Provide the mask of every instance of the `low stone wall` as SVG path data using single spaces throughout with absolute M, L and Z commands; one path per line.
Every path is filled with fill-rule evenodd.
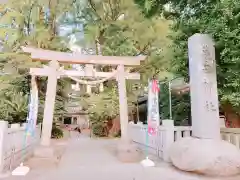
M 192 135 L 192 128 L 189 126 L 173 126 L 173 121 L 169 120 L 163 120 L 163 125 L 158 127 L 157 132 L 155 135 L 149 136 L 147 138 L 147 125 L 144 125 L 140 123 L 138 124 L 129 123 L 129 131 L 130 137 L 132 141 L 138 144 L 141 149 L 146 149 L 146 145 L 148 145 L 148 152 L 159 157 L 159 158 L 163 159 L 168 162 L 169 160 L 168 150 L 169 148 L 174 142 L 179 140 L 184 137 L 188 137 Z M 240 128 L 221 128 L 221 133 L 222 139 L 227 141 L 233 144 L 239 148 L 240 150 Z
M 221 128 L 221 135 L 222 139 L 228 141 L 228 142 L 233 144 L 234 145 L 239 149 L 240 149 L 240 128 Z
M 170 146 L 171 146 L 173 142 L 178 140 L 181 138 L 191 136 L 191 127 L 186 126 L 182 126 L 174 127 L 173 122 L 172 120 L 163 120 L 162 126 L 159 126 L 155 135 L 152 135 L 147 137 L 147 125 L 139 124 L 134 124 L 130 123 L 129 126 L 129 133 L 132 141 L 138 144 L 141 149 L 146 149 L 146 145 L 148 141 L 148 148 L 147 148 L 149 153 L 156 155 L 160 158 L 164 159 L 165 161 L 169 161 L 168 150 Z
M 8 125 L 8 122 L 4 121 L 0 121 L 0 173 L 2 173 L 13 170 L 15 168 L 22 162 L 24 161 L 33 155 L 34 147 L 39 143 L 40 137 L 41 129 L 40 125 L 36 126 L 35 135 L 26 137 L 26 124 L 14 124 Z

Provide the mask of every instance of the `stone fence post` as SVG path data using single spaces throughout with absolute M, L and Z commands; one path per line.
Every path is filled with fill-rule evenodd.
M 162 127 L 163 129 L 163 139 L 162 137 L 163 143 L 163 160 L 166 162 L 170 162 L 169 155 L 169 150 L 170 146 L 174 143 L 174 121 L 172 120 L 162 120 L 162 126 L 160 128 Z
M 4 147 L 6 138 L 8 126 L 8 122 L 4 121 L 0 121 L 0 175 L 3 171 L 4 165 L 4 154 L 5 152 L 4 149 L 5 151 Z

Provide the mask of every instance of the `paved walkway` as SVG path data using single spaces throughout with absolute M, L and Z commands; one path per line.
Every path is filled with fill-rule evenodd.
M 66 150 L 57 168 L 41 170 L 32 170 L 27 177 L 11 177 L 6 180 L 22 180 L 20 179 L 29 180 L 69 180 L 67 179 L 76 180 L 161 180 L 213 180 L 213 178 L 208 178 L 185 173 L 181 172 L 162 162 L 158 162 L 157 167 L 150 168 L 146 168 L 142 167 L 139 163 L 128 164 L 119 162 L 114 154 L 114 148 L 119 140 L 91 139 L 87 137 L 81 137 L 78 139 L 74 139 L 70 140 Z M 216 180 L 220 180 L 218 177 Z

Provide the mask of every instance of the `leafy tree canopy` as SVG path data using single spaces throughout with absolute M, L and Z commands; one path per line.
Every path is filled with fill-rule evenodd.
M 28 73 L 30 67 L 39 66 L 41 63 L 32 62 L 28 55 L 21 53 L 21 46 L 25 46 L 28 45 L 36 47 L 62 51 L 66 51 L 67 47 L 63 44 L 60 36 L 59 36 L 57 20 L 58 16 L 71 8 L 71 2 L 64 0 L 57 1 L 45 0 L 36 0 L 32 1 L 26 0 L 21 1 L 11 0 L 5 4 L 1 4 L 0 11 L 0 41 L 1 45 L 0 62 L 0 69 L 2 73 L 0 77 L 1 87 L 0 99 L 1 103 L 0 114 L 2 115 L 1 119 L 8 120 L 12 122 L 22 122 L 26 120 L 28 100 L 30 89 L 30 80 L 31 78 Z M 64 110 L 64 100 L 66 97 L 62 89 L 64 85 L 65 80 L 60 80 L 58 83 L 58 87 L 55 111 L 56 114 L 62 114 Z M 46 78 L 37 78 L 37 83 L 39 87 L 40 99 L 40 108 L 39 117 L 41 117 L 43 110 L 43 106 L 46 89 Z
M 173 41 L 172 52 L 174 57 L 172 60 L 172 69 L 173 73 L 182 76 L 189 80 L 188 73 L 187 39 L 195 33 L 203 33 L 210 34 L 215 41 L 216 55 L 218 86 L 219 97 L 221 104 L 221 106 L 227 117 L 229 113 L 239 113 L 240 102 L 239 83 L 239 68 L 240 60 L 239 47 L 240 43 L 239 39 L 240 31 L 239 27 L 240 15 L 240 2 L 236 0 L 231 1 L 227 0 L 187 0 L 177 1 L 173 0 L 166 2 L 159 0 L 155 0 L 152 8 L 159 6 L 170 5 L 161 12 L 155 12 L 150 15 L 154 16 L 158 16 L 159 14 L 163 14 L 167 17 L 172 19 L 174 23 L 172 27 L 174 33 L 170 34 Z M 145 11 L 147 7 L 141 6 L 144 10 Z M 145 0 L 146 2 L 151 0 Z
M 169 75 L 160 72 L 165 72 L 169 65 L 170 54 L 168 52 L 168 47 L 171 42 L 167 36 L 171 22 L 161 17 L 155 17 L 147 19 L 135 3 L 131 0 L 104 0 L 100 1 L 94 0 L 87 0 L 83 2 L 77 1 L 76 2 L 71 16 L 68 15 L 68 21 L 63 18 L 67 24 L 78 22 L 82 23 L 84 28 L 79 30 L 84 34 L 84 39 L 78 38 L 77 44 L 83 47 L 94 47 L 96 55 L 97 54 L 120 56 L 129 56 L 148 55 L 148 60 L 139 67 L 132 69 L 132 71 L 141 72 L 142 78 L 141 83 L 134 81 L 127 80 L 127 88 L 129 103 L 131 107 L 132 101 L 136 101 L 136 97 L 141 94 L 140 89 L 146 85 L 148 78 L 151 78 L 154 74 L 159 73 L 159 78 L 163 79 Z M 95 106 L 90 107 L 89 111 L 94 112 L 99 112 L 96 114 L 102 114 L 102 112 L 108 112 L 114 116 L 118 114 L 118 94 L 116 91 L 116 82 L 110 81 L 105 84 L 105 92 L 98 95 L 93 95 L 89 98 L 85 99 L 89 104 L 95 104 Z M 104 71 L 111 71 L 111 66 L 98 67 Z M 78 34 L 80 31 L 74 28 L 74 31 L 68 34 Z M 114 103 L 113 109 L 108 107 Z M 111 99 L 106 97 L 117 97 Z M 99 106 L 98 104 L 103 104 Z

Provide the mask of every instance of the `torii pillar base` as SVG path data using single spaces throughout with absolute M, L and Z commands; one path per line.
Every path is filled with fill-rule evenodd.
M 127 163 L 132 163 L 141 161 L 141 153 L 136 144 L 135 144 L 129 140 L 121 140 L 118 145 L 117 148 L 117 157 L 119 161 Z
M 125 74 L 124 65 L 119 65 L 118 68 L 118 75 L 117 80 L 118 80 L 119 100 L 120 117 L 121 133 L 121 140 L 118 145 L 117 148 L 117 156 L 120 161 L 125 162 L 136 162 L 140 160 L 140 153 L 139 153 L 136 145 L 132 143 L 129 139 L 128 128 L 128 111 L 127 94 L 126 89 Z
M 54 158 L 55 153 L 54 152 L 54 148 L 51 146 L 38 146 L 34 151 L 34 157 L 41 158 Z

